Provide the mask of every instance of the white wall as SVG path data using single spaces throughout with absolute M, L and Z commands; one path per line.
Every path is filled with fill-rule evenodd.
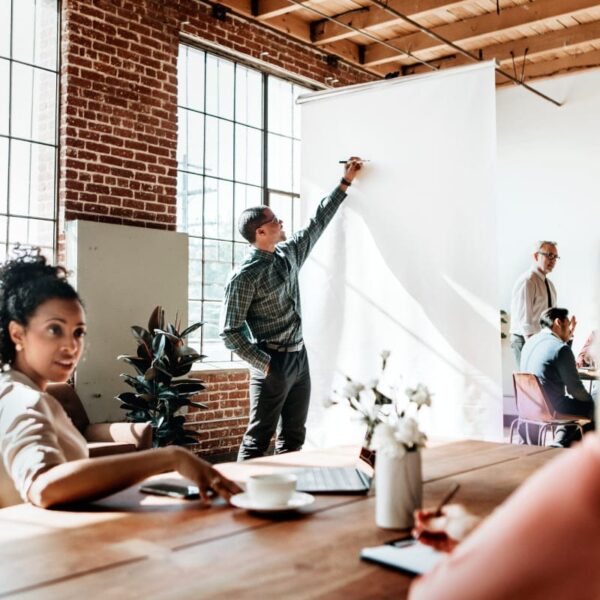
M 577 316 L 579 322 L 573 346 L 576 353 L 593 327 L 598 313 L 598 280 L 597 257 L 600 246 L 600 120 L 600 71 L 596 70 L 534 84 L 539 90 L 565 104 L 559 108 L 518 87 L 498 90 L 497 96 L 498 184 L 499 266 L 501 306 L 509 311 L 511 289 L 517 276 L 529 267 L 533 244 L 538 239 L 556 240 L 561 258 L 551 276 L 557 287 L 558 305 L 567 308 Z M 505 343 L 503 370 L 505 409 L 513 413 L 511 374 L 515 364 Z
M 122 392 L 131 390 L 122 380 L 119 373 L 135 374 L 133 368 L 116 358 L 122 354 L 135 354 L 137 345 L 130 329 L 133 324 L 147 328 L 148 319 L 155 306 L 160 305 L 165 309 L 167 321 L 173 322 L 177 312 L 183 324 L 187 324 L 188 256 L 188 234 L 84 221 L 70 221 L 66 227 L 67 253 L 67 267 L 72 273 L 72 282 L 85 303 L 88 331 L 85 354 L 77 369 L 76 388 L 92 422 L 116 421 L 123 420 L 124 414 L 114 396 Z

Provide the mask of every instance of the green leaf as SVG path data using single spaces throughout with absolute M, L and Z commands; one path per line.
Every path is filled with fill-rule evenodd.
M 202 326 L 203 326 L 204 322 L 198 322 L 191 325 L 183 331 L 180 335 L 181 338 L 185 338 Z
M 152 337 L 150 333 L 146 330 L 141 327 L 137 326 L 131 326 L 131 330 L 135 338 L 137 339 L 139 343 L 145 344 L 148 348 L 151 347 Z
M 148 322 L 148 330 L 153 331 L 156 329 L 164 329 L 164 320 L 165 316 L 164 309 L 160 306 L 156 306 L 151 315 Z
M 198 402 L 188 401 L 188 404 L 191 406 L 198 408 L 204 409 L 208 409 L 208 406 L 205 404 Z

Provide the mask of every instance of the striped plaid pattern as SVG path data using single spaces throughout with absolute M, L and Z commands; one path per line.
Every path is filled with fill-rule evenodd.
M 310 252 L 346 196 L 340 189 L 336 188 L 332 193 L 321 201 L 315 215 L 306 228 L 297 232 L 288 240 L 277 245 L 274 254 L 252 247 L 243 263 L 232 273 L 226 286 L 221 316 L 220 334 L 227 348 L 236 352 L 238 356 L 261 371 L 265 371 L 270 361 L 270 356 L 257 345 L 262 342 L 273 342 L 287 345 L 296 344 L 302 340 L 301 308 L 298 281 L 298 273 Z

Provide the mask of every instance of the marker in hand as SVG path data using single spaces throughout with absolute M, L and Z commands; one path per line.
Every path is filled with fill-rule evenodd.
M 348 160 L 339 160 L 338 163 L 341 164 L 347 164 L 348 162 Z M 370 162 L 370 160 L 361 159 L 361 163 Z
M 434 517 L 438 517 L 442 515 L 442 510 L 445 505 L 453 498 L 458 491 L 460 487 L 460 483 L 454 483 L 454 484 L 447 493 L 442 499 L 431 516 Z

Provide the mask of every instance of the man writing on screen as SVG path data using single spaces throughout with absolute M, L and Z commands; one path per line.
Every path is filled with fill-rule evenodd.
M 304 444 L 311 385 L 308 361 L 302 335 L 302 322 L 298 281 L 298 273 L 305 260 L 346 196 L 346 191 L 363 165 L 359 157 L 351 157 L 345 164 L 343 177 L 332 193 L 321 201 L 315 215 L 305 229 L 298 231 L 288 241 L 282 223 L 267 205 L 245 209 L 238 222 L 239 232 L 253 246 L 244 262 L 232 273 L 226 286 L 221 316 L 221 336 L 227 348 L 234 351 L 250 365 L 250 408 L 249 423 L 237 456 L 239 461 L 265 455 L 273 434 L 278 428 L 275 452 L 280 453 L 300 450 Z

